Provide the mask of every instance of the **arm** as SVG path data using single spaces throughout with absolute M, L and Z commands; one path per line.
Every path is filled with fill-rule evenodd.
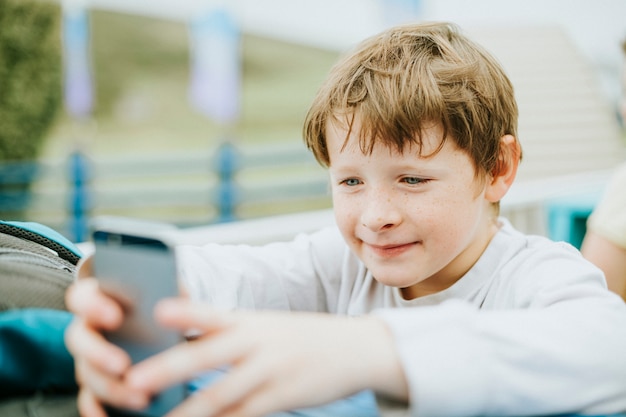
M 486 295 L 471 305 L 460 300 L 453 300 L 434 307 L 411 309 L 382 310 L 378 313 L 392 329 L 410 390 L 410 403 L 414 413 L 423 416 L 493 415 L 610 414 L 626 410 L 626 363 L 623 359 L 626 348 L 626 304 L 612 292 L 607 291 L 600 271 L 569 246 L 543 242 L 525 244 L 512 252 L 508 262 L 499 253 L 497 259 L 498 268 L 489 286 L 481 289 Z
M 626 299 L 626 249 L 619 246 L 597 233 L 590 229 L 586 234 L 582 244 L 581 251 L 583 256 L 600 268 L 604 273 L 608 284 L 608 288 Z
M 170 300 L 162 305 L 157 313 L 162 324 L 175 328 L 200 330 L 204 336 L 149 359 L 131 368 L 127 355 L 105 341 L 100 334 L 101 328 L 114 328 L 120 322 L 121 310 L 98 292 L 95 280 L 88 279 L 74 285 L 68 296 L 68 305 L 83 317 L 74 322 L 65 337 L 76 360 L 80 390 L 78 404 L 81 415 L 105 417 L 102 403 L 138 410 L 147 404 L 151 394 L 174 382 L 192 380 L 199 372 L 233 362 L 229 373 L 219 382 L 190 397 L 171 415 L 227 416 L 229 412 L 243 412 L 247 416 L 262 416 L 274 411 L 321 404 L 350 395 L 367 387 L 406 400 L 407 388 L 390 332 L 382 321 L 374 317 L 350 318 L 324 314 L 259 312 L 216 312 L 206 305 L 194 304 L 184 300 Z
M 626 163 L 614 173 L 606 189 L 602 198 L 587 221 L 587 232 L 582 243 L 581 251 L 585 257 L 602 269 L 605 275 L 609 289 L 626 299 Z
M 172 416 L 263 416 L 273 412 L 323 404 L 367 388 L 406 400 L 407 388 L 390 332 L 384 322 L 375 317 L 346 318 L 325 314 L 270 312 L 217 312 L 204 305 L 172 300 L 161 304 L 157 316 L 163 325 L 183 329 L 191 327 L 202 330 L 203 336 L 185 345 L 179 346 L 145 361 L 130 370 L 127 381 L 135 390 L 157 392 L 176 381 L 185 381 L 196 375 L 199 368 L 208 369 L 229 364 L 229 371 L 216 382 L 192 396 L 173 412 Z
M 184 247 L 179 252 L 184 293 L 190 297 L 212 303 L 217 307 L 237 307 L 260 308 L 316 310 L 326 309 L 330 299 L 337 297 L 337 289 L 327 277 L 337 277 L 341 274 L 331 272 L 328 268 L 342 262 L 327 262 L 326 256 L 343 256 L 343 244 L 336 231 L 330 229 L 310 237 L 302 236 L 292 243 L 279 243 L 261 247 L 208 245 L 204 247 Z M 131 390 L 125 385 L 125 376 L 130 366 L 130 360 L 126 353 L 106 341 L 101 335 L 101 331 L 117 329 L 123 319 L 122 309 L 118 305 L 99 291 L 97 281 L 92 278 L 82 278 L 91 276 L 91 259 L 86 258 L 78 270 L 81 277 L 67 292 L 67 306 L 77 316 L 66 334 L 66 343 L 76 361 L 77 375 L 81 387 L 79 407 L 86 415 L 103 416 L 102 401 L 119 407 L 132 408 L 147 404 L 148 395 L 145 391 Z M 198 360 L 196 371 L 203 370 Z
M 626 344 L 626 307 L 617 297 L 598 286 L 597 291 L 539 308 L 484 311 L 458 300 L 431 307 L 377 310 L 373 315 L 357 318 L 335 317 L 322 314 L 215 312 L 205 306 L 182 303 L 162 304 L 158 316 L 163 324 L 182 329 L 191 327 L 203 329 L 204 337 L 156 356 L 131 369 L 127 380 L 132 389 L 142 392 L 157 392 L 167 385 L 189 379 L 200 369 L 229 365 L 229 372 L 218 382 L 188 399 L 172 416 L 194 415 L 211 416 L 261 416 L 271 412 L 322 404 L 366 388 L 410 404 L 412 415 L 428 416 L 505 415 L 582 413 L 595 415 L 616 413 L 626 409 L 626 364 L 622 359 Z
M 237 308 L 334 312 L 339 295 L 340 287 L 347 285 L 342 280 L 341 272 L 342 260 L 345 255 L 346 246 L 336 228 L 327 228 L 315 233 L 298 235 L 293 241 L 273 243 L 261 246 L 208 244 L 201 246 L 180 246 L 177 251 L 180 277 L 193 300 L 204 302 L 222 309 L 232 309 Z
M 374 315 L 357 318 L 333 317 L 324 314 L 216 312 L 207 307 L 184 303 L 164 304 L 157 315 L 163 324 L 184 330 L 190 328 L 202 329 L 204 335 L 196 341 L 173 348 L 138 365 L 127 373 L 126 383 L 137 393 L 157 392 L 166 385 L 191 378 L 200 370 L 230 364 L 230 371 L 220 381 L 187 400 L 173 415 L 228 416 L 232 412 L 245 416 L 258 416 L 268 412 L 320 404 L 366 388 L 403 400 L 409 398 L 412 413 L 422 416 L 557 414 L 569 413 L 610 414 L 626 409 L 626 363 L 622 360 L 626 345 L 626 305 L 616 296 L 604 289 L 598 270 L 586 262 L 552 262 L 554 252 L 532 262 L 525 259 L 512 266 L 525 281 L 524 285 L 515 282 L 518 277 L 508 276 L 514 302 L 481 309 L 459 300 L 430 307 L 377 310 Z
M 564 302 L 551 308 L 527 310 L 484 311 L 459 301 L 419 310 L 385 310 L 377 313 L 391 327 L 410 391 L 411 416 L 479 416 L 581 414 L 598 415 L 618 413 L 626 409 L 626 364 L 623 359 L 626 346 L 626 308 L 616 296 L 603 298 Z

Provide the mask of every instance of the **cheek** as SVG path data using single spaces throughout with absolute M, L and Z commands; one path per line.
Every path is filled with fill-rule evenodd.
M 458 216 L 462 216 L 473 198 L 474 190 L 469 190 L 465 187 L 452 184 L 439 190 L 439 193 L 432 199 L 429 211 L 441 220 L 446 220 L 451 221 Z M 445 217 L 445 219 L 440 218 Z
M 336 222 L 338 226 L 344 236 L 346 231 L 351 229 L 353 225 L 354 221 L 356 217 L 356 208 L 348 203 L 345 198 L 333 194 L 333 209 Z
M 341 234 L 344 240 L 355 253 L 358 253 L 359 249 L 359 239 L 355 234 L 359 224 L 360 214 L 358 204 L 353 199 L 347 198 L 344 196 L 337 196 L 333 195 L 333 209 L 336 223 Z
M 465 246 L 474 234 L 477 227 L 481 224 L 483 200 L 480 195 L 477 196 L 476 189 L 468 187 L 464 189 L 457 189 L 454 198 L 442 203 L 439 214 L 436 220 L 440 238 L 440 244 L 447 247 L 449 250 L 454 252 L 459 246 Z
M 440 236 L 442 240 L 455 240 L 462 232 L 466 228 L 468 224 L 476 221 L 477 213 L 477 204 L 479 204 L 480 197 L 476 197 L 476 190 L 468 188 L 450 186 L 443 194 L 431 200 L 429 204 L 421 207 L 421 213 L 420 220 L 424 227 L 434 232 L 437 231 L 436 236 Z

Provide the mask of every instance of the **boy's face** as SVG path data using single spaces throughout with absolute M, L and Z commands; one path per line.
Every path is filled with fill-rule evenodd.
M 442 126 L 435 125 L 423 132 L 423 148 L 421 157 L 415 147 L 408 147 L 401 153 L 381 145 L 376 145 L 371 155 L 364 155 L 358 144 L 359 126 L 356 120 L 346 147 L 342 149 L 348 130 L 339 124 L 330 124 L 327 129 L 327 143 L 330 159 L 329 169 L 336 221 L 344 238 L 352 250 L 365 264 L 379 282 L 404 289 L 403 296 L 409 299 L 443 290 L 458 280 L 478 259 L 497 229 L 491 213 L 490 203 L 485 198 L 485 190 L 491 179 L 477 177 L 470 157 L 456 147 L 452 140 L 447 140 L 440 151 L 428 157 L 439 146 L 442 135 Z

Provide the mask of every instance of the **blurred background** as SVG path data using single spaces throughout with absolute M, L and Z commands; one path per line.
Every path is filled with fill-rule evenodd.
M 331 207 L 325 171 L 315 163 L 302 144 L 301 127 L 310 101 L 336 59 L 359 41 L 397 23 L 431 20 L 451 20 L 494 53 L 511 76 L 520 106 L 520 138 L 526 154 L 518 182 L 503 204 L 504 212 L 523 230 L 545 234 L 577 232 L 614 167 L 626 159 L 623 119 L 620 112 L 623 89 L 626 2 L 619 0 L 473 0 L 241 0 L 221 1 L 199 0 L 66 0 L 0 0 L 0 219 L 38 221 L 57 229 L 76 242 L 88 239 L 88 220 L 103 213 L 163 221 L 184 227 Z

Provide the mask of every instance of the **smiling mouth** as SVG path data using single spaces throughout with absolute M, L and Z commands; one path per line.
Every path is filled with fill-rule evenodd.
M 382 245 L 366 244 L 373 252 L 379 256 L 384 257 L 392 257 L 400 255 L 412 248 L 421 242 L 409 242 L 411 243 L 392 245 Z

